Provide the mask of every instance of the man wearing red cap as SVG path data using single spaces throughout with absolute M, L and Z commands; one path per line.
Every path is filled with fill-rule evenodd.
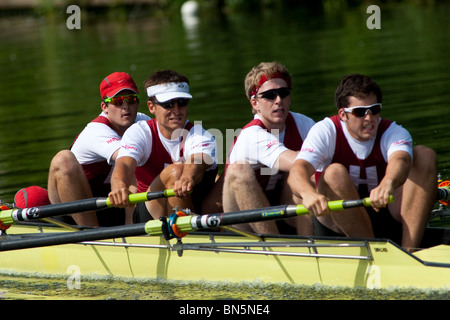
M 87 198 L 102 196 L 107 196 L 110 189 L 110 175 L 120 147 L 120 142 L 125 130 L 137 121 L 151 119 L 146 115 L 138 112 L 139 102 L 138 88 L 130 75 L 124 72 L 114 72 L 103 79 L 100 85 L 101 105 L 102 112 L 98 117 L 91 121 L 77 137 L 69 150 L 60 151 L 52 160 L 50 167 L 48 183 L 48 192 L 51 203 L 62 203 Z M 78 225 L 93 226 L 101 225 L 105 226 L 125 224 L 124 210 L 116 210 L 109 211 L 77 213 L 71 216 Z M 131 216 L 129 216 L 127 222 L 131 222 Z
M 290 93 L 292 86 L 290 72 L 282 65 L 275 62 L 263 62 L 253 68 L 247 75 L 245 79 L 245 89 L 247 97 L 251 103 L 254 119 L 245 126 L 236 139 L 228 155 L 224 173 L 225 177 L 223 188 L 223 206 L 224 212 L 247 210 L 292 202 L 292 196 L 285 184 L 286 177 L 305 138 L 310 128 L 314 125 L 314 121 L 304 115 L 290 111 L 291 100 Z M 253 223 L 246 227 L 248 231 L 269 234 L 276 234 L 281 232 L 280 227 L 285 227 L 284 222 L 278 224 L 274 221 Z M 312 223 L 309 217 L 305 216 L 296 218 L 288 223 L 296 229 L 296 233 L 306 235 L 312 234 Z M 289 232 L 294 232 L 289 226 Z
M 111 191 L 109 195 L 112 205 L 127 206 L 132 176 L 136 175 L 138 192 L 157 191 L 168 189 L 174 189 L 176 197 L 154 200 L 136 205 L 133 216 L 133 221 L 137 223 L 166 216 L 172 213 L 175 207 L 182 209 L 188 208 L 200 214 L 202 209 L 202 203 L 206 194 L 214 183 L 217 171 L 216 154 L 216 142 L 213 136 L 203 129 L 201 125 L 190 123 L 187 118 L 188 110 L 188 104 L 192 96 L 189 91 L 189 81 L 187 77 L 173 70 L 162 70 L 152 74 L 145 83 L 149 99 L 147 103 L 150 112 L 155 115 L 154 119 L 147 121 L 142 121 L 131 126 L 125 133 L 111 180 Z

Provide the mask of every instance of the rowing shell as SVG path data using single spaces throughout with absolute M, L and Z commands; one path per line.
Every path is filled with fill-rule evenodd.
M 286 283 L 292 284 L 374 288 L 408 287 L 425 288 L 450 288 L 450 246 L 442 244 L 410 254 L 391 241 L 383 239 L 370 240 L 366 239 L 331 238 L 286 236 L 266 236 L 257 240 L 242 236 L 225 232 L 204 232 L 190 233 L 181 239 L 177 238 L 168 240 L 161 236 L 137 236 L 33 248 L 0 252 L 0 272 L 37 273 L 47 275 L 73 276 L 74 272 L 82 276 L 97 275 L 124 278 L 162 279 L 182 281 L 208 281 Z M 4 237 L 8 240 L 45 237 L 51 234 L 66 232 L 62 229 L 52 225 L 33 223 L 20 223 L 11 228 Z M 435 244 L 450 241 L 447 234 L 449 230 L 428 228 L 429 234 L 438 234 L 439 238 L 427 236 Z

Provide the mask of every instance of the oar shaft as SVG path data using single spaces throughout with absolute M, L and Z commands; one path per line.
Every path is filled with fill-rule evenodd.
M 106 227 L 73 232 L 36 235 L 36 237 L 6 240 L 0 240 L 0 251 L 23 249 L 89 241 L 144 235 L 160 235 L 164 234 L 163 227 L 168 225 L 167 220 L 151 220 L 146 223 L 113 227 Z M 293 217 L 309 213 L 303 205 L 281 205 L 272 207 L 236 212 L 211 214 L 199 216 L 195 215 L 177 217 L 176 226 L 181 233 L 202 229 L 213 228 L 236 224 L 279 219 Z M 329 208 L 333 211 L 337 211 L 353 207 L 371 205 L 367 198 L 366 198 L 361 200 L 335 201 L 328 202 Z
M 181 216 L 176 219 L 176 225 L 179 231 L 183 233 L 202 229 L 215 228 L 235 224 L 256 222 L 281 219 L 304 215 L 309 213 L 307 209 L 302 205 L 280 205 L 271 207 L 243 211 L 224 213 L 219 213 L 194 216 Z M 350 208 L 365 206 L 370 206 L 370 202 L 369 198 L 355 200 L 340 200 L 327 202 L 331 211 L 338 211 Z M 146 223 L 146 233 L 150 235 L 162 235 L 164 226 L 162 221 L 158 220 L 152 220 Z M 393 197 L 391 197 L 390 202 L 393 202 Z
M 116 238 L 145 235 L 145 223 L 140 224 L 128 225 L 113 227 L 106 227 L 86 230 L 73 232 L 36 235 L 37 236 L 22 239 L 12 238 L 9 240 L 0 240 L 0 251 L 16 250 L 21 249 L 50 246 L 87 241 L 102 240 Z
M 70 202 L 29 208 L 5 210 L 0 212 L 0 222 L 7 226 L 21 221 L 32 221 L 45 218 L 82 212 L 100 210 L 111 206 L 109 199 L 105 197 L 100 197 L 96 198 L 93 198 L 78 200 Z M 164 197 L 169 197 L 174 196 L 174 189 L 166 189 L 168 190 L 154 192 L 131 194 L 129 196 L 129 203 L 134 204 L 151 200 Z

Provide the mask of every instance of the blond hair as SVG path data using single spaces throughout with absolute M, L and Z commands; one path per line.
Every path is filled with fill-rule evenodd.
M 266 81 L 273 78 L 281 78 L 285 80 L 290 90 L 292 86 L 292 80 L 289 72 L 284 66 L 279 63 L 275 62 L 262 62 L 256 66 L 252 68 L 245 78 L 244 83 L 246 96 L 250 100 L 252 96 L 256 93 L 260 86 Z

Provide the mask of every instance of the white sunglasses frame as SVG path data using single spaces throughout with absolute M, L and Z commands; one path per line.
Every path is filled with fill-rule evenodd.
M 382 109 L 382 103 L 377 103 L 367 106 L 356 106 L 349 108 L 344 108 L 344 112 L 348 113 L 352 113 L 353 110 L 357 108 L 363 108 L 367 109 L 364 115 L 367 115 L 367 112 L 371 110 L 369 109 L 377 105 L 380 105 L 380 109 Z

